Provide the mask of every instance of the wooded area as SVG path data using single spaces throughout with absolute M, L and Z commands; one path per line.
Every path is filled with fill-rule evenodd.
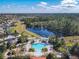
M 27 27 L 40 28 L 45 28 L 51 31 L 60 36 L 62 36 L 60 35 L 66 36 L 79 35 L 79 15 L 77 14 L 69 14 L 71 15 L 67 14 L 69 15 L 65 14 L 66 15 L 62 14 L 58 15 L 60 14 L 53 14 L 55 15 L 47 16 L 39 16 L 32 18 L 23 18 L 20 20 L 24 21 L 27 26 Z

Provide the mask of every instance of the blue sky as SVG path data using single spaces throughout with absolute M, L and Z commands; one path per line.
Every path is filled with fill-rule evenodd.
M 0 0 L 0 13 L 79 13 L 79 10 L 78 12 L 79 8 L 79 0 Z

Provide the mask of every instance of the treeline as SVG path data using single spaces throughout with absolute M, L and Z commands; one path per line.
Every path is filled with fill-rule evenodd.
M 77 15 L 53 15 L 51 16 L 38 16 L 34 18 L 22 18 L 21 21 L 24 21 L 27 27 L 39 28 L 43 28 L 42 27 L 47 29 L 55 33 L 55 34 L 61 36 L 59 35 L 67 36 L 71 35 L 69 36 L 75 35 L 79 35 L 79 16 Z

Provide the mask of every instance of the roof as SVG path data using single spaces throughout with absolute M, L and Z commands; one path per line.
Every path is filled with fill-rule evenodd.
M 46 57 L 33 57 L 30 59 L 46 59 Z
M 9 36 L 5 38 L 7 39 L 11 39 L 15 38 L 15 36 L 9 35 L 7 35 Z

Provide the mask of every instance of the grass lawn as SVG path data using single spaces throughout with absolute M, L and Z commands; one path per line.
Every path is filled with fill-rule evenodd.
M 64 37 L 65 41 L 65 45 L 68 47 L 70 47 L 74 46 L 76 42 L 79 42 L 79 41 L 76 40 L 79 40 L 79 36 L 67 36 L 69 37 Z M 62 52 L 66 52 L 66 49 L 64 47 L 61 47 L 57 49 Z M 74 41 L 75 39 L 75 43 Z M 79 44 L 78 43 L 78 45 L 79 45 Z
M 77 42 L 79 42 L 79 36 L 67 36 L 69 37 L 64 37 L 66 45 L 67 46 L 72 46 Z
M 25 36 L 26 35 L 29 37 L 41 37 L 39 35 L 29 31 L 25 28 L 27 27 L 19 21 L 18 20 L 15 24 L 16 26 L 11 28 L 10 32 L 11 30 L 11 32 L 15 32 L 15 30 L 19 33 L 21 34 L 22 32 Z

